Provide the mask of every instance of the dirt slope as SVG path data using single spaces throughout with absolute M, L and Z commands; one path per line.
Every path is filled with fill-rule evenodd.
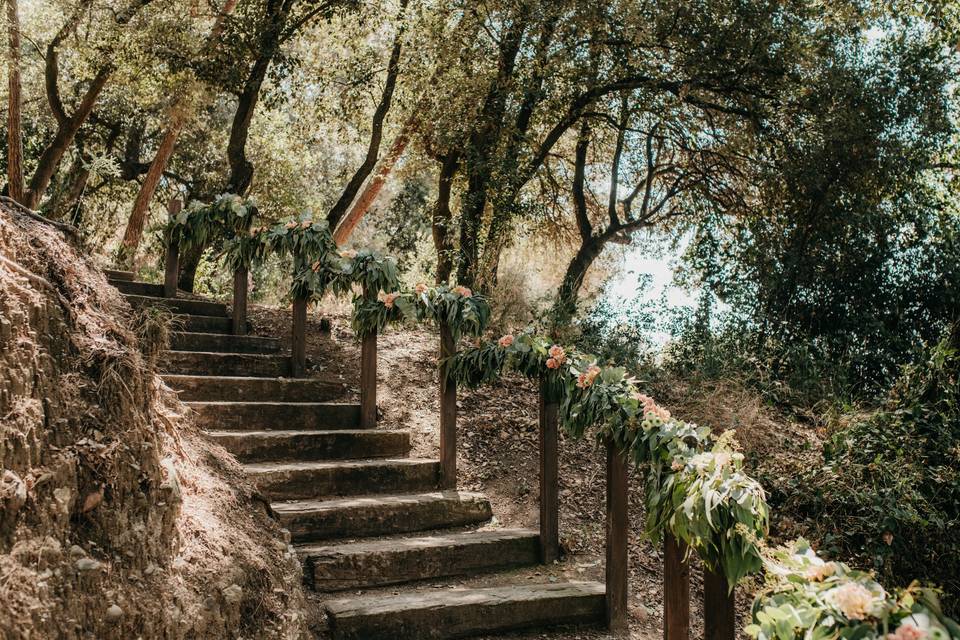
M 0 610 L 0 638 L 306 638 L 305 604 L 298 562 L 252 486 L 243 477 L 238 465 L 224 450 L 206 441 L 191 423 L 182 406 L 153 373 L 151 359 L 166 333 L 161 321 L 134 314 L 119 295 L 57 229 L 0 206 L 0 395 Z

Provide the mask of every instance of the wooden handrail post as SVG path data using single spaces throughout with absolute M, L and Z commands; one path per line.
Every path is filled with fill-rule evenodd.
M 606 603 L 608 630 L 617 637 L 625 636 L 628 629 L 628 470 L 626 454 L 608 441 L 607 446 L 606 484 Z
M 439 369 L 440 383 L 440 454 L 441 470 L 440 487 L 446 489 L 455 488 L 457 483 L 456 421 L 457 417 L 456 394 L 456 382 L 447 378 L 447 366 L 441 365 Z M 440 323 L 440 356 L 441 362 L 455 354 L 456 346 L 451 330 L 445 323 Z
M 686 545 L 680 541 L 676 540 L 672 534 L 664 533 L 664 581 L 663 585 L 664 611 L 663 627 L 664 631 L 664 640 L 689 640 L 689 564 L 684 558 L 686 554 Z
M 545 376 L 541 376 L 539 398 L 539 436 L 540 458 L 540 534 L 541 562 L 550 564 L 559 558 L 558 482 L 558 405 L 557 400 Z
M 729 588 L 725 576 L 721 573 L 704 569 L 704 590 L 703 597 L 704 619 L 704 634 L 705 640 L 733 640 L 736 636 L 736 620 L 735 595 Z
M 249 273 L 247 267 L 240 267 L 234 271 L 233 289 L 232 330 L 233 335 L 245 335 L 247 331 L 247 306 Z
M 164 293 L 164 297 L 169 298 L 175 298 L 177 294 L 179 273 L 179 240 L 171 238 L 168 243 L 165 256 Z M 171 219 L 177 216 L 182 209 L 183 204 L 181 200 L 177 198 L 172 198 L 168 204 L 168 214 Z
M 306 334 L 307 298 L 303 297 L 296 297 L 293 302 L 293 315 L 292 338 L 291 352 L 292 364 L 291 368 L 293 377 L 303 377 L 306 367 Z
M 372 428 L 376 426 L 377 418 L 377 332 L 374 328 L 369 334 L 363 336 L 361 344 L 360 383 L 361 399 L 360 428 Z

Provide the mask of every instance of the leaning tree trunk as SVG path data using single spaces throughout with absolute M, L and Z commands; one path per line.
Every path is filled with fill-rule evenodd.
M 559 289 L 555 319 L 556 323 L 561 326 L 569 323 L 576 313 L 579 293 L 589 269 L 602 251 L 605 243 L 599 238 L 595 237 L 583 242 L 567 268 Z
M 126 227 L 121 247 L 121 266 L 132 267 L 145 225 L 150 203 L 174 150 L 177 139 L 185 123 L 185 116 L 181 113 L 174 113 L 155 156 L 146 174 L 136 199 Z
M 191 114 L 182 96 L 172 105 L 170 120 L 155 156 L 148 170 L 134 203 L 123 238 L 123 255 L 132 263 L 141 239 L 151 201 L 173 154 L 178 138 Z M 223 31 L 226 17 L 233 13 L 238 0 L 227 0 L 217 17 L 205 44 L 206 49 L 210 50 L 216 46 Z M 184 90 L 189 92 L 189 87 Z
M 8 188 L 10 197 L 20 203 L 24 203 L 24 185 L 22 155 L 21 111 L 22 101 L 20 75 L 20 30 L 17 0 L 7 0 L 9 58 L 8 59 L 8 78 L 9 82 L 8 97 Z

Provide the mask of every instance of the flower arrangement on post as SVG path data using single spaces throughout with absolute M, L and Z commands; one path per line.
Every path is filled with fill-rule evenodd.
M 787 546 L 771 551 L 765 559 L 766 587 L 755 601 L 752 610 L 752 623 L 744 629 L 747 634 L 759 640 L 794 640 L 840 638 L 847 640 L 946 640 L 960 638 L 960 626 L 941 612 L 936 591 L 914 585 L 891 595 L 867 573 L 853 570 L 843 563 L 823 561 L 801 538 Z

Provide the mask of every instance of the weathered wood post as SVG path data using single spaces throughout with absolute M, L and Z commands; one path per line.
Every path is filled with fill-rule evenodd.
M 626 454 L 618 449 L 613 443 L 607 442 L 606 490 L 606 604 L 608 629 L 617 637 L 624 637 L 628 630 L 628 612 L 627 608 L 628 592 L 628 468 Z
M 234 271 L 233 288 L 232 331 L 232 335 L 245 335 L 247 331 L 247 306 L 249 273 L 247 267 L 240 267 Z
M 291 356 L 292 360 L 291 367 L 293 377 L 303 377 L 306 367 L 306 328 L 307 306 L 308 299 L 305 297 L 296 297 L 293 302 L 293 318 L 292 335 Z
M 455 354 L 456 346 L 451 330 L 446 323 L 440 322 L 440 354 L 441 364 L 439 368 L 440 386 L 440 451 L 441 473 L 440 486 L 445 489 L 455 488 L 457 483 L 456 436 L 456 421 L 457 417 L 456 394 L 456 382 L 447 378 L 447 367 L 444 363 L 447 359 Z
M 175 298 L 177 294 L 179 271 L 179 239 L 173 235 L 168 241 L 165 258 L 164 291 L 164 297 L 169 298 Z M 177 216 L 182 210 L 183 204 L 180 199 L 174 198 L 168 202 L 168 214 L 171 219 Z
M 735 595 L 729 588 L 725 577 L 722 573 L 704 569 L 704 588 L 703 599 L 705 640 L 733 640 L 736 636 L 736 622 Z
M 664 608 L 664 618 L 663 622 L 664 640 L 689 640 L 689 565 L 684 559 L 686 552 L 686 545 L 680 541 L 676 540 L 671 533 L 664 533 L 664 582 L 663 586 Z
M 558 405 L 556 395 L 543 374 L 540 380 L 539 403 L 540 488 L 540 534 L 541 562 L 550 563 L 559 558 L 558 484 Z
M 361 395 L 360 428 L 372 428 L 376 426 L 377 418 L 377 331 L 375 327 L 370 333 L 361 337 L 360 389 Z M 368 291 L 364 291 L 364 296 L 370 298 L 372 294 Z

